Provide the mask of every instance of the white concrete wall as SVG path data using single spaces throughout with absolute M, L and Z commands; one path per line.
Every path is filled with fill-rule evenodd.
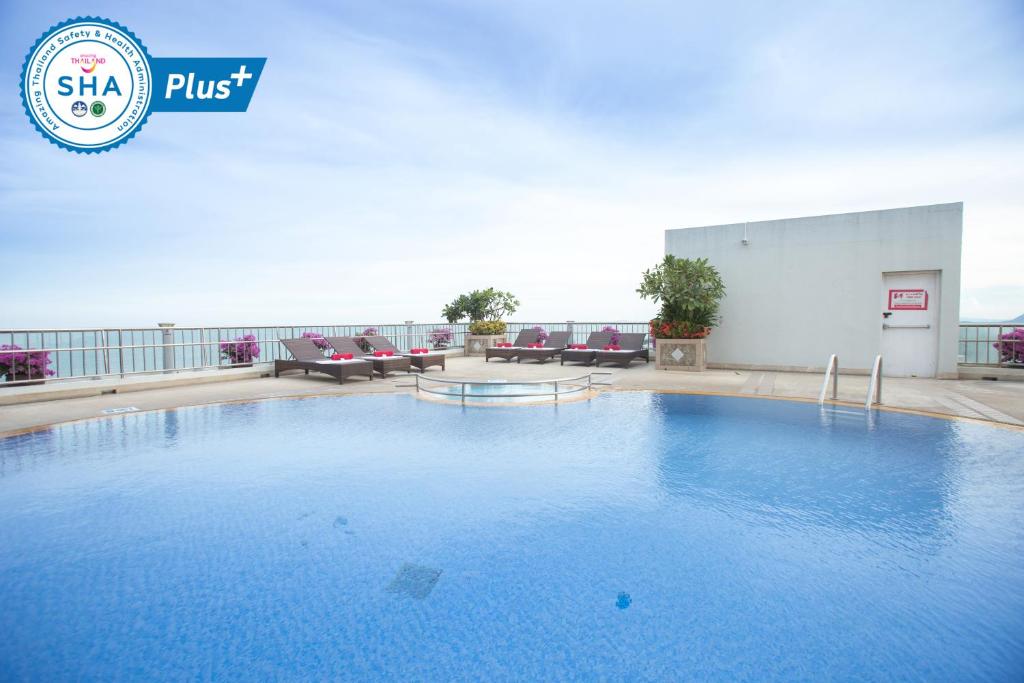
M 956 378 L 963 203 L 937 205 L 747 223 L 748 246 L 742 244 L 744 224 L 737 224 L 666 230 L 665 252 L 681 257 L 706 257 L 720 270 L 728 292 L 721 309 L 722 323 L 708 338 L 708 361 L 714 366 L 822 370 L 830 354 L 837 353 L 843 368 L 868 372 L 881 344 L 882 322 L 880 302 L 883 272 L 940 270 L 940 291 L 938 376 Z

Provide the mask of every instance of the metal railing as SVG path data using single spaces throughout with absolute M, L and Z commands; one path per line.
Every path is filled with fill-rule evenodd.
M 179 327 L 169 323 L 151 327 L 102 328 L 0 329 L 0 384 L 11 386 L 53 381 L 123 378 L 142 375 L 239 367 L 272 362 L 290 356 L 279 341 L 313 333 L 328 336 L 361 336 L 374 333 L 388 337 L 398 348 L 430 347 L 438 349 L 463 347 L 469 323 L 406 323 L 261 326 L 257 325 L 190 327 Z M 508 333 L 513 335 L 523 328 L 540 326 L 550 331 L 568 329 L 579 339 L 606 326 L 617 327 L 621 332 L 648 331 L 648 322 L 589 322 L 561 321 L 536 323 L 508 323 Z M 259 348 L 258 356 L 233 361 L 222 352 L 222 344 L 231 344 L 246 336 Z M 17 355 L 25 358 L 26 353 L 37 360 L 43 355 L 49 363 L 35 362 L 29 374 L 10 372 L 9 365 Z M 40 375 L 40 368 L 48 369 L 52 375 Z M 448 330 L 448 335 L 436 335 L 436 330 Z M 19 350 L 4 349 L 15 345 Z
M 593 381 L 593 375 L 606 375 L 612 373 L 596 371 L 576 377 L 526 381 L 458 380 L 424 376 L 419 374 L 414 375 L 416 392 L 421 392 L 439 396 L 465 404 L 467 399 L 509 399 L 528 398 L 539 399 L 552 398 L 556 403 L 560 397 L 589 390 L 596 384 L 606 384 Z M 552 387 L 550 391 L 526 391 L 519 393 L 509 393 L 479 392 L 467 391 L 467 387 L 541 387 L 548 384 Z M 423 386 L 424 382 L 432 382 L 459 387 L 458 391 L 452 391 L 433 389 Z
M 961 323 L 959 327 L 958 358 L 960 364 L 1001 367 L 1016 367 L 1024 369 L 1024 324 Z
M 882 403 L 882 355 L 877 355 L 874 361 L 864 406 L 866 410 L 870 410 L 873 405 Z
M 832 384 L 832 400 L 836 400 L 838 395 L 838 358 L 836 354 L 832 354 L 829 359 L 827 365 L 822 386 L 819 395 L 818 401 L 819 405 L 823 405 L 826 399 L 827 391 L 830 379 Z

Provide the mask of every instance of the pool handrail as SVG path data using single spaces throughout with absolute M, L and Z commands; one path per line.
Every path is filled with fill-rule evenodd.
M 591 389 L 594 384 L 593 375 L 598 374 L 604 375 L 612 373 L 606 372 L 590 372 L 581 376 L 538 380 L 508 381 L 504 380 L 497 382 L 486 380 L 461 380 L 424 376 L 420 374 L 414 375 L 416 391 L 451 398 L 460 398 L 460 402 L 464 404 L 467 398 L 536 398 L 540 399 L 550 397 L 557 403 L 559 396 L 580 392 Z M 498 396 L 491 394 L 475 394 L 466 392 L 467 385 L 538 385 L 549 384 L 553 385 L 553 391 L 544 393 L 512 394 L 502 394 Z M 420 385 L 421 380 L 446 384 L 461 385 L 459 394 L 454 395 L 446 392 L 435 391 Z M 563 386 L 568 384 L 573 389 L 559 391 L 560 382 Z M 574 385 L 568 383 L 586 380 L 586 385 Z
M 882 357 L 879 353 L 875 358 L 869 382 L 867 394 L 864 405 L 865 411 L 870 411 L 873 405 L 882 403 Z
M 837 354 L 831 354 L 828 361 L 825 372 L 824 379 L 818 398 L 818 405 L 824 404 L 830 378 L 832 381 L 832 400 L 836 400 L 838 392 L 838 359 Z

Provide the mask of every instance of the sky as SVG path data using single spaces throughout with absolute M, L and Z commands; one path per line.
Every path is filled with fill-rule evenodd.
M 635 294 L 641 272 L 661 259 L 665 229 L 961 201 L 965 203 L 961 316 L 1004 320 L 1024 312 L 1024 2 L 484 2 L 144 2 L 0 2 L 0 104 L 0 297 L 0 327 L 115 327 L 172 322 L 182 325 L 313 325 L 440 320 L 440 308 L 461 292 L 490 286 L 514 292 L 523 302 L 512 320 L 646 320 L 656 309 Z M 44 141 L 25 117 L 16 85 L 25 55 L 36 38 L 55 22 L 84 13 L 109 17 L 133 30 L 153 56 L 264 56 L 269 58 L 247 114 L 155 113 L 132 142 L 102 155 L 75 155 Z

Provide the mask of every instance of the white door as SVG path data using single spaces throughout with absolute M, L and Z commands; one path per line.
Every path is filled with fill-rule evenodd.
M 937 271 L 906 273 L 883 273 L 881 325 L 882 323 L 881 352 L 883 359 L 883 375 L 895 377 L 935 377 L 937 369 L 938 347 L 939 275 Z

